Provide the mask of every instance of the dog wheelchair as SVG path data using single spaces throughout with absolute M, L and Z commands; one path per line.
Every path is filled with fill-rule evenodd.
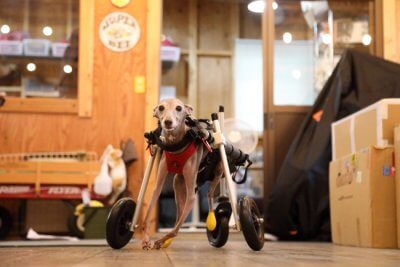
M 221 247 L 225 245 L 228 239 L 230 227 L 229 223 L 232 213 L 235 224 L 232 228 L 236 231 L 242 231 L 246 241 L 250 248 L 256 251 L 262 250 L 264 243 L 264 230 L 263 219 L 254 201 L 246 196 L 241 198 L 237 208 L 236 199 L 234 192 L 234 182 L 239 183 L 244 183 L 246 179 L 247 170 L 251 163 L 249 156 L 238 149 L 234 148 L 230 143 L 226 142 L 221 130 L 221 125 L 224 119 L 224 108 L 221 106 L 218 113 L 212 113 L 212 124 L 209 124 L 211 133 L 208 139 L 215 149 L 210 155 L 215 157 L 218 153 L 218 160 L 221 160 L 223 164 L 223 176 L 220 181 L 220 190 L 213 216 L 214 220 L 214 227 L 208 227 L 208 217 L 206 230 L 209 243 L 215 247 Z M 118 249 L 123 248 L 131 239 L 135 230 L 139 227 L 138 222 L 139 216 L 142 206 L 144 197 L 157 154 L 161 154 L 162 150 L 152 137 L 156 132 L 151 132 L 144 134 L 150 145 L 151 156 L 147 164 L 138 197 L 137 202 L 130 198 L 124 198 L 115 203 L 108 216 L 106 224 L 106 239 L 111 248 Z M 231 173 L 237 171 L 236 167 L 244 166 L 247 163 L 246 171 L 241 181 L 236 181 Z M 199 176 L 207 176 L 207 169 L 205 172 L 200 166 Z M 192 126 L 196 125 L 197 121 L 190 120 L 187 124 Z

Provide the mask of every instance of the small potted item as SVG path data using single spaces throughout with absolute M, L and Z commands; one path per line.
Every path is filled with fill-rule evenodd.
M 176 62 L 179 62 L 180 58 L 180 55 L 181 51 L 177 44 L 173 42 L 171 38 L 164 35 L 162 35 L 161 51 L 162 69 L 163 70 L 165 71 L 171 69 Z

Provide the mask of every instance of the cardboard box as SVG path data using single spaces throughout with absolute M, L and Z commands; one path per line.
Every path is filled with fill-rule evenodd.
M 396 126 L 394 131 L 395 145 L 395 163 L 396 173 L 395 177 L 396 177 L 395 181 L 396 187 L 396 194 L 397 224 L 397 232 L 398 248 L 400 248 L 400 126 Z
M 371 145 L 383 148 L 384 147 L 395 144 L 393 134 L 395 125 L 400 123 L 400 98 L 394 98 L 392 99 L 384 99 L 343 119 L 333 123 L 331 127 L 332 133 L 332 161 L 354 153 L 362 149 Z
M 370 146 L 352 155 L 344 157 L 330 163 L 330 199 L 332 240 L 336 244 L 365 247 L 384 248 L 397 248 L 395 191 L 394 162 L 394 148 L 385 148 L 381 149 Z

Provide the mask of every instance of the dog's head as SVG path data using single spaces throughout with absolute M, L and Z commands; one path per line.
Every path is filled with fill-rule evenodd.
M 153 116 L 157 118 L 160 122 L 162 128 L 167 131 L 172 131 L 181 125 L 184 125 L 186 117 L 191 115 L 193 112 L 193 108 L 189 105 L 184 104 L 178 99 L 167 99 L 162 101 L 154 108 L 153 112 Z

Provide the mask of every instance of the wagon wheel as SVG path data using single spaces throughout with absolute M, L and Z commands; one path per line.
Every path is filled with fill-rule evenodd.
M 11 231 L 12 225 L 12 217 L 9 211 L 5 208 L 0 206 L 0 239 L 2 239 L 6 237 L 9 233 Z

